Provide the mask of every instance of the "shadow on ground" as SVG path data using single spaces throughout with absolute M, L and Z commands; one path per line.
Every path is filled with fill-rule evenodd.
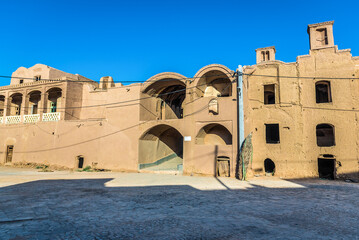
M 104 187 L 112 178 L 105 179 L 55 180 L 41 180 L 0 188 L 0 239 L 148 239 L 339 239 L 356 239 L 359 235 L 359 191 L 357 184 L 324 182 L 295 181 L 306 188 L 267 188 L 253 185 L 253 188 L 241 190 L 225 190 L 203 191 L 187 186 L 120 187 Z

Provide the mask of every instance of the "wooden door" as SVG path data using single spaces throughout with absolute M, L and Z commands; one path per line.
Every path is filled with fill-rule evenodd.
M 13 152 L 13 145 L 8 145 L 7 148 L 6 154 L 6 158 L 5 163 L 10 163 L 12 162 Z

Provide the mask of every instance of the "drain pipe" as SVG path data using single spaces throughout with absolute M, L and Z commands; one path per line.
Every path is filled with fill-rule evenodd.
M 242 169 L 239 169 L 240 159 L 241 150 L 241 146 L 244 140 L 244 121 L 243 104 L 242 83 L 243 68 L 240 64 L 237 69 L 237 165 L 238 165 L 236 170 L 237 170 L 238 177 L 240 176 L 239 171 L 243 172 Z M 242 175 L 242 179 L 243 181 L 243 177 Z

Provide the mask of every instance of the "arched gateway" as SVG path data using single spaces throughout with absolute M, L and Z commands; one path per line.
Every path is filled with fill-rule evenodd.
M 165 124 L 161 124 L 154 127 L 148 130 L 140 137 L 139 142 L 139 170 L 158 171 L 175 171 L 182 172 L 183 168 L 183 136 L 174 128 Z

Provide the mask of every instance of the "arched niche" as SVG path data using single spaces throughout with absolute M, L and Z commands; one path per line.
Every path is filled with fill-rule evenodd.
M 205 145 L 232 145 L 232 135 L 228 130 L 227 128 L 222 125 L 214 123 L 213 124 L 209 124 L 201 128 L 196 137 L 196 144 Z

